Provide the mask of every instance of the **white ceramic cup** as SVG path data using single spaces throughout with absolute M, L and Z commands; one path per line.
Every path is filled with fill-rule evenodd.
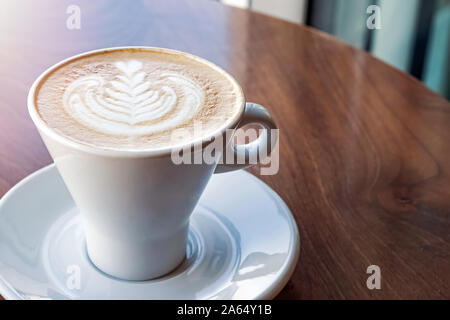
M 36 89 L 48 73 L 70 60 L 99 51 L 107 51 L 125 49 L 121 47 L 92 51 L 69 58 L 47 69 L 33 84 L 28 94 L 28 110 L 68 189 L 81 213 L 85 233 L 88 254 L 92 262 L 100 269 L 106 273 L 122 279 L 133 280 L 145 280 L 162 276 L 177 267 L 185 257 L 190 216 L 212 174 L 243 168 L 250 164 L 183 164 L 177 165 L 172 161 L 170 148 L 151 151 L 131 151 L 107 150 L 78 143 L 57 133 L 41 119 L 36 109 L 35 100 Z M 247 103 L 239 106 L 240 111 L 235 118 L 229 120 L 226 127 L 214 133 L 214 138 L 220 135 L 226 140 L 232 140 L 224 134 L 226 129 L 235 129 L 247 123 L 259 123 L 264 129 L 257 140 L 246 145 L 234 146 L 232 142 L 226 141 L 228 151 L 242 155 L 247 159 L 262 148 L 267 155 L 277 139 L 275 124 L 264 107 L 256 104 Z M 205 60 L 185 53 L 167 49 L 148 47 L 137 47 L 147 49 L 182 54 L 196 59 L 219 71 L 234 82 L 233 78 L 220 68 Z M 210 140 L 211 136 L 193 143 L 196 146 Z

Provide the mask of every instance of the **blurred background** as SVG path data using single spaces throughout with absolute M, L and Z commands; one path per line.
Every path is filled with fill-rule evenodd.
M 283 19 L 295 23 L 308 25 L 319 29 L 330 34 L 355 47 L 366 50 L 373 55 L 395 67 L 404 71 L 424 82 L 426 86 L 450 100 L 450 0 L 211 0 L 218 1 L 230 5 L 255 11 Z M 376 29 L 367 28 L 367 19 L 374 14 Z

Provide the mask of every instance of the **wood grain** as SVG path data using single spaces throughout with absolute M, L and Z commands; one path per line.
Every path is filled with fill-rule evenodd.
M 260 177 L 284 199 L 294 214 L 301 234 L 301 258 L 292 278 L 278 299 L 399 299 L 450 298 L 450 103 L 424 87 L 420 82 L 361 51 L 350 47 L 318 31 L 252 12 L 223 6 L 213 1 L 77 1 L 82 11 L 82 30 L 67 30 L 65 10 L 71 1 L 52 2 L 43 0 L 37 3 L 22 0 L 0 4 L 0 182 L 0 196 L 28 174 L 50 163 L 51 159 L 26 112 L 26 94 L 33 80 L 47 67 L 70 55 L 97 48 L 126 45 L 147 45 L 173 48 L 193 53 L 214 62 L 233 74 L 242 85 L 248 101 L 254 101 L 267 106 L 280 127 L 280 169 L 277 175 Z M 373 264 L 380 266 L 382 274 L 382 290 L 368 290 L 366 286 L 366 268 Z

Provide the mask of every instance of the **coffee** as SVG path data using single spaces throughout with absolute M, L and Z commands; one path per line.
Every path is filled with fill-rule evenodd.
M 238 84 L 228 75 L 215 66 L 193 56 L 182 53 L 152 49 L 131 48 L 97 52 L 76 58 L 59 66 L 46 75 L 37 89 L 35 96 L 35 103 L 38 113 L 47 125 L 61 135 L 80 143 L 107 149 L 132 150 L 150 150 L 170 147 L 180 143 L 186 143 L 209 136 L 218 130 L 227 126 L 240 112 L 244 98 Z M 190 133 L 180 140 L 179 135 L 175 142 L 172 138 L 173 130 L 184 128 Z

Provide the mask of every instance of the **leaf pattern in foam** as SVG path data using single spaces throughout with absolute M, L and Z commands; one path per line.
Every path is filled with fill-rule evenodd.
M 107 134 L 126 135 L 142 135 L 169 129 L 188 121 L 198 110 L 204 102 L 204 93 L 202 88 L 192 80 L 180 74 L 172 73 L 161 73 L 159 80 L 153 82 L 146 80 L 146 73 L 142 71 L 143 63 L 137 60 L 128 60 L 126 61 L 118 61 L 114 64 L 118 71 L 115 80 L 106 82 L 101 76 L 93 75 L 80 78 L 71 83 L 66 90 L 63 97 L 63 105 L 66 110 L 75 120 L 84 125 Z M 177 91 L 181 93 L 181 97 L 177 97 Z M 171 112 L 177 106 L 177 112 Z

